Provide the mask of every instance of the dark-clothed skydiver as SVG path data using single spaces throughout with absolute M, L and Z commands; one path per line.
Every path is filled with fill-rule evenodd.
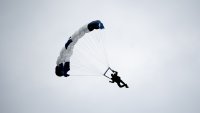
M 113 80 L 108 82 L 112 83 L 116 82 L 117 84 L 120 88 L 124 87 L 128 88 L 128 85 L 122 81 L 120 77 L 118 76 L 118 72 L 111 69 L 111 70 L 113 73 L 111 75 L 111 80 Z M 122 83 L 122 84 L 121 85 L 121 83 Z
M 86 25 L 85 25 L 82 27 L 77 31 L 70 37 L 65 45 L 62 49 L 59 56 L 58 56 L 56 64 L 57 64 L 55 70 L 56 75 L 59 76 L 63 76 L 67 77 L 69 76 L 68 72 L 70 69 L 70 58 L 72 55 L 74 46 L 80 38 L 84 36 L 85 34 L 94 30 L 95 29 L 104 29 L 104 27 L 102 23 L 100 22 L 102 21 L 97 20 L 95 21 L 93 21 Z

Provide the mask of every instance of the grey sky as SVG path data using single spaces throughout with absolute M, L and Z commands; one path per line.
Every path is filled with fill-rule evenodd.
M 10 0 L 0 0 L 0 49 L 1 53 L 0 62 L 0 87 L 1 91 L 0 98 L 0 113 L 53 113 L 57 112 L 62 113 L 157 113 L 200 113 L 200 79 L 199 75 L 200 71 L 200 12 L 200 2 L 197 0 L 148 0 L 144 1 L 138 0 L 103 0 L 99 1 L 91 0 Z M 120 77 L 130 85 L 129 89 L 119 89 L 116 84 L 110 84 L 106 78 L 102 77 L 80 77 L 58 78 L 54 73 L 57 57 L 64 44 L 70 35 L 84 24 L 97 19 L 101 20 L 105 24 L 106 40 L 105 45 L 111 67 L 119 71 Z

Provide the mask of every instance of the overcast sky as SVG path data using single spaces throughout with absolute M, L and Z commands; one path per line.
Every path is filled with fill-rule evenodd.
M 0 50 L 1 54 L 0 61 L 0 112 L 3 113 L 200 113 L 200 57 L 200 2 L 197 0 L 145 0 L 85 0 L 0 0 Z M 120 88 L 115 84 L 110 84 L 108 79 L 102 76 L 76 76 L 65 78 L 56 76 L 54 70 L 57 58 L 61 49 L 70 35 L 80 27 L 96 19 L 101 20 L 104 24 L 105 28 L 105 45 L 110 65 L 113 69 L 118 70 L 119 74 L 124 81 L 128 83 L 130 89 Z

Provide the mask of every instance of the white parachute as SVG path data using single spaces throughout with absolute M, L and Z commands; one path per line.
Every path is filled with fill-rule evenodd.
M 85 25 L 82 27 L 72 35 L 72 36 L 68 39 L 73 41 L 66 47 L 66 46 L 62 48 L 61 53 L 60 51 L 60 56 L 58 56 L 57 61 L 57 65 L 61 64 L 62 63 L 69 62 L 70 60 L 70 58 L 73 52 L 74 46 L 80 38 L 84 36 L 86 32 L 87 34 L 89 31 L 87 27 L 87 25 Z
M 73 55 L 73 51 L 75 50 L 79 51 L 76 49 L 74 49 L 76 45 L 80 38 L 82 38 L 85 34 L 90 32 L 94 32 L 94 29 L 98 30 L 97 31 L 101 29 L 104 29 L 104 26 L 102 22 L 98 20 L 94 21 L 93 21 L 88 24 L 85 25 L 80 28 L 70 37 L 65 45 L 62 49 L 59 56 L 58 56 L 56 64 L 57 64 L 55 71 L 56 75 L 61 76 L 65 76 L 65 77 L 69 76 L 69 74 L 68 72 L 71 68 L 71 60 Z M 95 48 L 94 46 L 96 46 L 96 48 L 98 48 L 97 45 L 101 43 L 99 42 L 91 41 L 95 45 L 87 48 L 87 50 L 80 52 L 82 53 L 87 53 L 90 49 L 94 49 Z M 84 45 L 85 46 L 79 47 L 80 49 L 84 48 L 89 45 L 92 43 L 90 43 L 89 42 Z M 76 61 L 75 65 L 77 65 L 81 64 L 82 61 L 85 61 L 83 60 L 79 61 L 81 62 L 76 62 L 78 61 L 77 59 L 74 61 Z M 92 52 L 97 55 L 96 56 L 95 58 L 99 55 L 99 51 L 96 51 L 96 50 Z M 93 60 L 93 58 L 89 58 L 89 60 L 87 59 L 88 62 Z M 97 58 L 96 61 L 103 61 L 99 58 Z M 82 64 L 82 68 L 88 68 L 87 66 L 83 66 Z M 81 57 L 83 56 L 79 55 L 78 56 L 79 57 L 83 58 Z M 91 68 L 93 67 L 89 67 L 89 71 Z M 95 39 L 95 38 L 96 37 L 92 38 Z M 86 54 L 82 55 L 84 56 Z M 88 55 L 91 56 L 91 54 Z M 78 57 L 76 55 L 76 58 Z M 104 72 L 100 73 L 103 74 L 103 73 Z M 108 65 L 107 66 L 108 68 Z

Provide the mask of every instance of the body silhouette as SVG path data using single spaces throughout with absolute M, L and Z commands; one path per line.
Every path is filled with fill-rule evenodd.
M 122 81 L 120 77 L 118 76 L 118 72 L 113 70 L 110 70 L 114 73 L 111 74 L 111 80 L 113 80 L 108 82 L 112 83 L 116 82 L 117 84 L 120 88 L 124 87 L 128 88 L 128 85 Z

